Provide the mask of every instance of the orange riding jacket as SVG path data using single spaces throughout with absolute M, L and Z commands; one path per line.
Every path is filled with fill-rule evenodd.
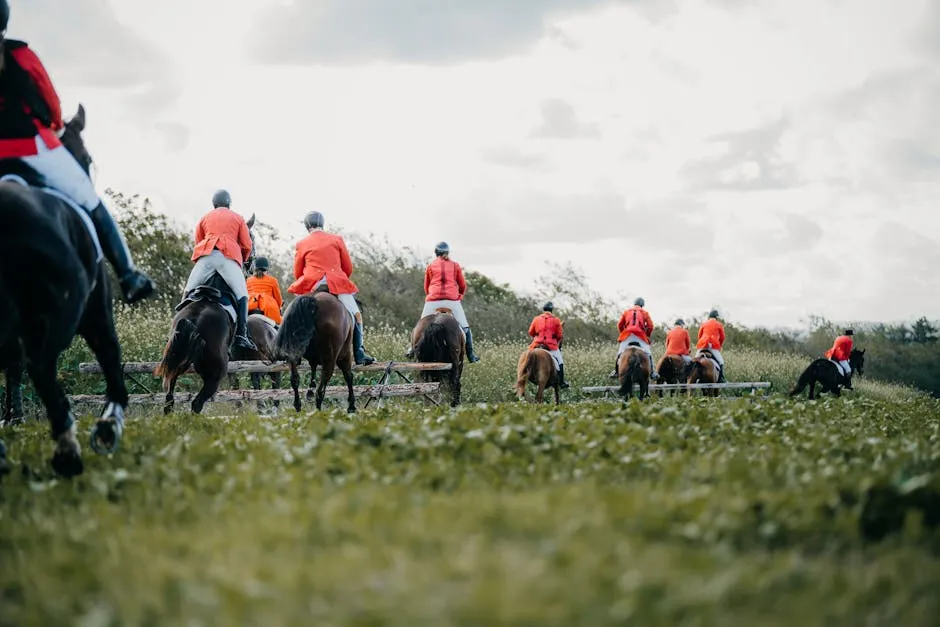
M 195 230 L 195 246 L 191 260 L 195 261 L 217 249 L 226 257 L 242 265 L 252 249 L 252 243 L 248 227 L 242 216 L 228 208 L 220 207 L 207 213 L 200 221 Z
M 679 325 L 670 330 L 666 337 L 666 349 L 665 351 L 667 355 L 690 355 L 690 336 L 687 330 Z
M 635 335 L 647 343 L 649 343 L 649 337 L 652 333 L 654 328 L 653 322 L 648 312 L 638 305 L 624 311 L 618 323 L 618 330 L 621 332 L 618 338 L 618 342 L 622 342 L 631 334 Z
M 560 319 L 556 317 L 551 313 L 546 311 L 540 315 L 535 317 L 531 323 L 528 332 L 534 339 L 528 348 L 536 348 L 539 344 L 543 344 L 550 350 L 558 350 L 560 346 L 560 342 L 563 338 L 563 325 Z
M 725 331 L 721 322 L 714 318 L 710 318 L 701 324 L 698 333 L 697 349 L 706 349 L 710 343 L 715 350 L 721 351 L 723 343 L 725 340 Z
M 326 275 L 328 288 L 331 295 L 358 293 L 358 288 L 349 278 L 353 271 L 353 265 L 346 244 L 341 236 L 319 230 L 315 230 L 296 244 L 294 271 L 295 280 L 287 290 L 291 293 L 300 295 L 310 293 L 318 281 Z
M 249 311 L 255 309 L 261 310 L 265 315 L 280 324 L 282 320 L 280 309 L 283 304 L 282 296 L 277 279 L 269 275 L 265 275 L 259 278 L 253 275 L 246 280 L 249 297 Z

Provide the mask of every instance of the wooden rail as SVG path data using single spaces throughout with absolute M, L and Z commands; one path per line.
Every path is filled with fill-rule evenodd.
M 730 383 L 702 383 L 688 384 L 684 383 L 670 384 L 649 384 L 649 390 L 652 391 L 718 389 L 765 389 L 770 388 L 772 384 L 769 382 L 732 382 Z M 611 392 L 617 392 L 621 386 L 588 386 L 582 388 L 582 392 L 588 393 Z
M 448 363 L 387 362 L 376 362 L 369 365 L 359 365 L 352 367 L 355 372 L 381 372 L 390 369 L 394 371 L 443 371 L 450 370 L 452 365 Z M 228 366 L 228 373 L 260 373 L 289 372 L 289 365 L 284 362 L 277 362 L 272 364 L 262 361 L 229 361 Z M 124 374 L 151 374 L 160 362 L 123 362 L 123 370 Z M 84 362 L 79 364 L 79 374 L 102 374 L 103 370 L 98 362 Z M 303 361 L 298 367 L 298 371 L 309 371 L 309 365 Z M 191 368 L 187 372 L 192 373 L 195 371 Z

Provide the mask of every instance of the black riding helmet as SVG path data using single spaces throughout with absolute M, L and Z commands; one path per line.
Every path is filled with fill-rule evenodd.
M 314 228 L 323 228 L 324 224 L 324 218 L 323 214 L 317 211 L 312 211 L 307 213 L 304 219 L 304 225 L 308 230 Z
M 225 189 L 220 189 L 213 194 L 212 201 L 214 208 L 223 207 L 230 208 L 231 202 L 231 197 L 229 193 Z
M 5 35 L 5 31 L 7 30 L 10 14 L 10 8 L 7 0 L 0 0 L 0 36 Z
M 257 257 L 255 260 L 255 270 L 263 270 L 265 271 L 269 270 L 269 262 L 267 258 L 263 257 Z
M 543 305 L 543 311 L 552 312 L 554 308 L 553 302 L 549 301 Z
M 441 256 L 445 254 L 449 254 L 450 250 L 449 246 L 447 242 L 441 241 L 435 247 L 434 251 L 436 256 Z

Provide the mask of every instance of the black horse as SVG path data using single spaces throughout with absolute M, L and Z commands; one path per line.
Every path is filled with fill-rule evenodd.
M 53 469 L 62 476 L 74 476 L 83 473 L 83 464 L 73 415 L 68 398 L 57 381 L 57 359 L 77 334 L 83 337 L 102 366 L 106 382 L 107 405 L 92 430 L 90 447 L 98 453 L 115 451 L 122 434 L 128 398 L 121 365 L 121 349 L 114 326 L 111 291 L 104 261 L 92 236 L 93 226 L 58 195 L 6 179 L 0 183 L 0 316 L 0 365 L 6 371 L 9 403 L 16 408 L 20 402 L 18 381 L 22 376 L 23 362 L 47 413 L 52 438 L 57 444 L 52 460 Z M 61 141 L 88 174 L 92 161 L 80 135 L 85 125 L 85 109 L 80 105 L 76 114 L 66 123 Z M 0 161 L 0 173 L 17 175 L 27 182 L 36 182 L 35 173 L 15 160 Z
M 794 388 L 790 391 L 789 396 L 793 397 L 801 393 L 809 385 L 809 399 L 816 399 L 815 387 L 818 382 L 821 387 L 821 392 L 830 392 L 836 396 L 841 396 L 840 384 L 847 389 L 854 389 L 851 384 L 851 373 L 847 378 L 843 375 L 838 365 L 830 359 L 824 358 L 818 358 L 811 363 L 800 376 Z M 865 350 L 852 349 L 849 361 L 853 373 L 864 374 L 864 358 Z

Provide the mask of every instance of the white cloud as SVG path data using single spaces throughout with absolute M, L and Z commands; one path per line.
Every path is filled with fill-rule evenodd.
M 940 277 L 927 262 L 940 219 L 933 206 L 940 189 L 940 79 L 934 33 L 940 32 L 936 3 L 920 0 L 891 5 L 875 0 L 573 2 L 516 3 L 449 0 L 431 17 L 379 8 L 370 0 L 305 5 L 326 10 L 317 20 L 286 26 L 274 0 L 236 9 L 221 0 L 169 0 L 165 4 L 81 0 L 87 11 L 72 17 L 89 43 L 68 39 L 58 47 L 52 35 L 65 25 L 24 18 L 67 101 L 89 104 L 89 141 L 104 184 L 149 195 L 174 216 L 195 224 L 216 187 L 230 187 L 237 209 L 301 237 L 300 217 L 312 207 L 324 211 L 329 225 L 388 235 L 391 241 L 426 250 L 445 238 L 465 265 L 527 290 L 548 261 L 574 261 L 608 297 L 645 296 L 656 321 L 720 306 L 750 324 L 793 324 L 811 312 L 842 319 L 940 315 Z M 280 51 L 266 43 L 265 19 L 280 21 Z M 99 49 L 119 52 L 92 70 Z M 267 48 L 263 62 L 253 62 L 254 43 Z M 295 37 L 316 34 L 301 47 Z

